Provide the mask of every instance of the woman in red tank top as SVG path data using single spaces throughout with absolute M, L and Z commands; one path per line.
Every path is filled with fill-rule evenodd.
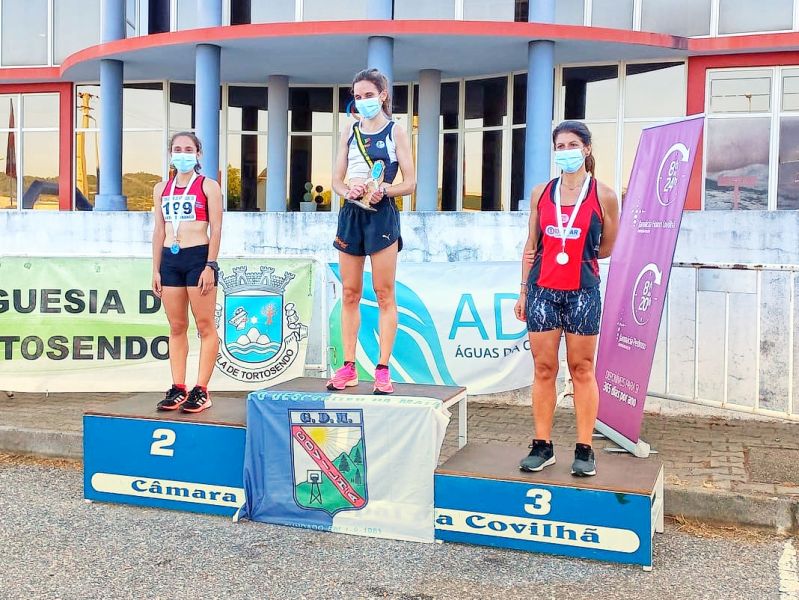
M 171 137 L 169 148 L 173 173 L 167 181 L 156 184 L 154 189 L 155 219 L 153 237 L 153 291 L 162 301 L 170 327 L 169 356 L 173 384 L 157 406 L 157 410 L 196 413 L 209 409 L 212 404 L 207 388 L 215 364 L 218 348 L 218 338 L 214 320 L 219 267 L 216 261 L 221 241 L 222 201 L 220 186 L 216 181 L 200 175 L 201 142 L 192 132 L 180 132 Z M 186 386 L 186 364 L 189 347 L 187 333 L 190 306 L 201 341 L 197 383 L 190 391 Z
M 521 461 L 520 469 L 536 472 L 555 462 L 551 433 L 556 401 L 556 381 L 561 334 L 565 333 L 568 365 L 574 387 L 574 400 L 577 424 L 577 441 L 571 473 L 577 476 L 596 475 L 595 457 L 591 446 L 599 399 L 594 362 L 601 312 L 598 259 L 609 257 L 618 231 L 619 209 L 617 197 L 612 188 L 594 179 L 595 160 L 592 154 L 591 133 L 582 122 L 564 121 L 553 131 L 555 164 L 562 170 L 560 177 L 535 187 L 532 193 L 528 236 L 522 262 L 521 292 L 515 308 L 516 318 L 527 323 L 535 370 L 532 396 L 535 431 L 530 454 Z

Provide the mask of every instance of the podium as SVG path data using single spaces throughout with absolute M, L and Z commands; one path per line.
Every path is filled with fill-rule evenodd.
M 574 448 L 556 447 L 557 463 L 537 473 L 522 472 L 517 464 L 529 451 L 526 447 L 498 444 L 469 444 L 437 469 L 435 477 L 435 534 L 439 540 L 641 565 L 646 571 L 652 568 L 652 545 L 654 532 L 663 532 L 663 465 L 654 458 L 643 460 L 628 455 L 597 453 L 597 476 L 580 479 L 569 474 Z
M 104 410 L 84 414 L 84 495 L 87 500 L 122 503 L 221 515 L 232 516 L 244 500 L 242 480 L 245 434 L 245 408 L 244 399 L 213 394 L 213 408 L 198 414 L 188 414 L 178 411 L 160 412 L 154 407 L 163 396 L 151 393 L 112 403 Z
M 178 411 L 160 412 L 155 408 L 162 395 L 145 393 L 111 404 L 101 410 L 84 413 L 84 496 L 87 500 L 131 504 L 218 515 L 233 516 L 244 503 L 243 475 L 246 433 L 246 396 L 212 392 L 213 407 L 195 415 Z M 459 446 L 466 444 L 466 389 L 428 385 L 395 384 L 397 395 L 438 398 L 447 408 L 459 403 Z M 297 378 L 271 387 L 270 391 L 301 394 L 326 393 L 325 380 L 316 378 Z M 372 384 L 366 382 L 335 394 L 360 396 L 372 394 Z

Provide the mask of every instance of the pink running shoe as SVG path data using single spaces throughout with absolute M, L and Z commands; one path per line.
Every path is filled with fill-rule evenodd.
M 343 390 L 347 387 L 353 387 L 358 385 L 358 378 L 356 369 L 354 364 L 346 364 L 335 372 L 332 378 L 327 383 L 327 389 L 331 391 L 339 390 Z
M 389 368 L 380 368 L 375 371 L 374 391 L 372 392 L 377 395 L 385 395 L 392 394 L 394 390 L 391 380 Z

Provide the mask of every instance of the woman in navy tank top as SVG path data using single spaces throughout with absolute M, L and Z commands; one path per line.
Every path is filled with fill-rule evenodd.
M 340 390 L 359 384 L 355 358 L 360 318 L 359 307 L 362 293 L 365 258 L 370 256 L 373 284 L 379 310 L 379 357 L 367 357 L 374 362 L 374 394 L 388 394 L 394 391 L 388 366 L 397 330 L 397 309 L 395 295 L 395 278 L 398 253 L 402 248 L 399 214 L 394 198 L 412 193 L 415 188 L 415 173 L 409 138 L 405 130 L 390 119 L 391 112 L 388 80 L 376 69 L 367 69 L 356 74 L 352 89 L 358 120 L 341 137 L 334 169 L 332 187 L 338 195 L 346 200 L 340 211 L 334 246 L 339 252 L 339 261 L 343 292 L 341 315 L 344 363 L 326 384 L 329 390 Z M 399 171 L 403 175 L 400 183 L 393 182 Z
M 610 255 L 618 231 L 619 215 L 618 201 L 614 189 L 594 179 L 595 162 L 592 152 L 590 131 L 582 122 L 565 120 L 552 132 L 556 164 L 562 174 L 548 183 L 537 185 L 532 192 L 529 231 L 522 262 L 521 290 L 515 309 L 516 317 L 527 324 L 535 368 L 532 397 L 535 431 L 530 454 L 521 461 L 520 468 L 527 471 L 539 471 L 555 462 L 551 433 L 556 401 L 556 379 L 561 334 L 565 333 L 568 365 L 574 387 L 574 400 L 577 424 L 577 440 L 571 473 L 579 477 L 596 475 L 595 457 L 591 444 L 597 414 L 599 394 L 594 367 L 594 359 L 600 323 L 601 307 L 598 260 Z

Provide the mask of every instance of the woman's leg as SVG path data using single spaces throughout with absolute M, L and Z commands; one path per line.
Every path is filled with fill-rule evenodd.
M 363 287 L 363 275 L 365 260 L 365 256 L 355 256 L 339 251 L 339 262 L 343 288 L 341 321 L 342 325 L 342 334 L 344 350 L 344 361 L 355 362 L 357 340 L 360 323 L 360 303 Z
M 377 298 L 379 309 L 379 321 L 380 355 L 378 364 L 388 365 L 396 336 L 398 319 L 395 289 L 396 272 L 398 252 L 398 243 L 395 242 L 390 246 L 370 256 L 372 270 L 373 288 Z
M 532 393 L 533 413 L 535 429 L 534 438 L 550 442 L 551 438 L 556 402 L 556 378 L 558 371 L 558 353 L 561 335 L 561 329 L 556 329 L 550 331 L 529 333 L 530 344 L 534 362 L 534 377 Z
M 217 291 L 216 287 L 209 293 L 202 295 L 200 288 L 196 287 L 187 288 L 191 308 L 201 341 L 199 365 L 197 381 L 197 386 L 207 387 L 213 371 L 218 352 L 219 342 L 214 320 Z
M 169 359 L 173 383 L 179 385 L 185 385 L 188 348 L 187 330 L 188 326 L 188 296 L 186 287 L 163 286 L 162 291 L 162 301 L 170 327 L 169 344 Z
M 594 335 L 578 335 L 566 333 L 567 360 L 574 388 L 574 399 L 577 427 L 577 443 L 588 445 L 592 445 L 592 436 L 597 416 L 599 393 L 595 373 L 594 360 L 598 336 Z

